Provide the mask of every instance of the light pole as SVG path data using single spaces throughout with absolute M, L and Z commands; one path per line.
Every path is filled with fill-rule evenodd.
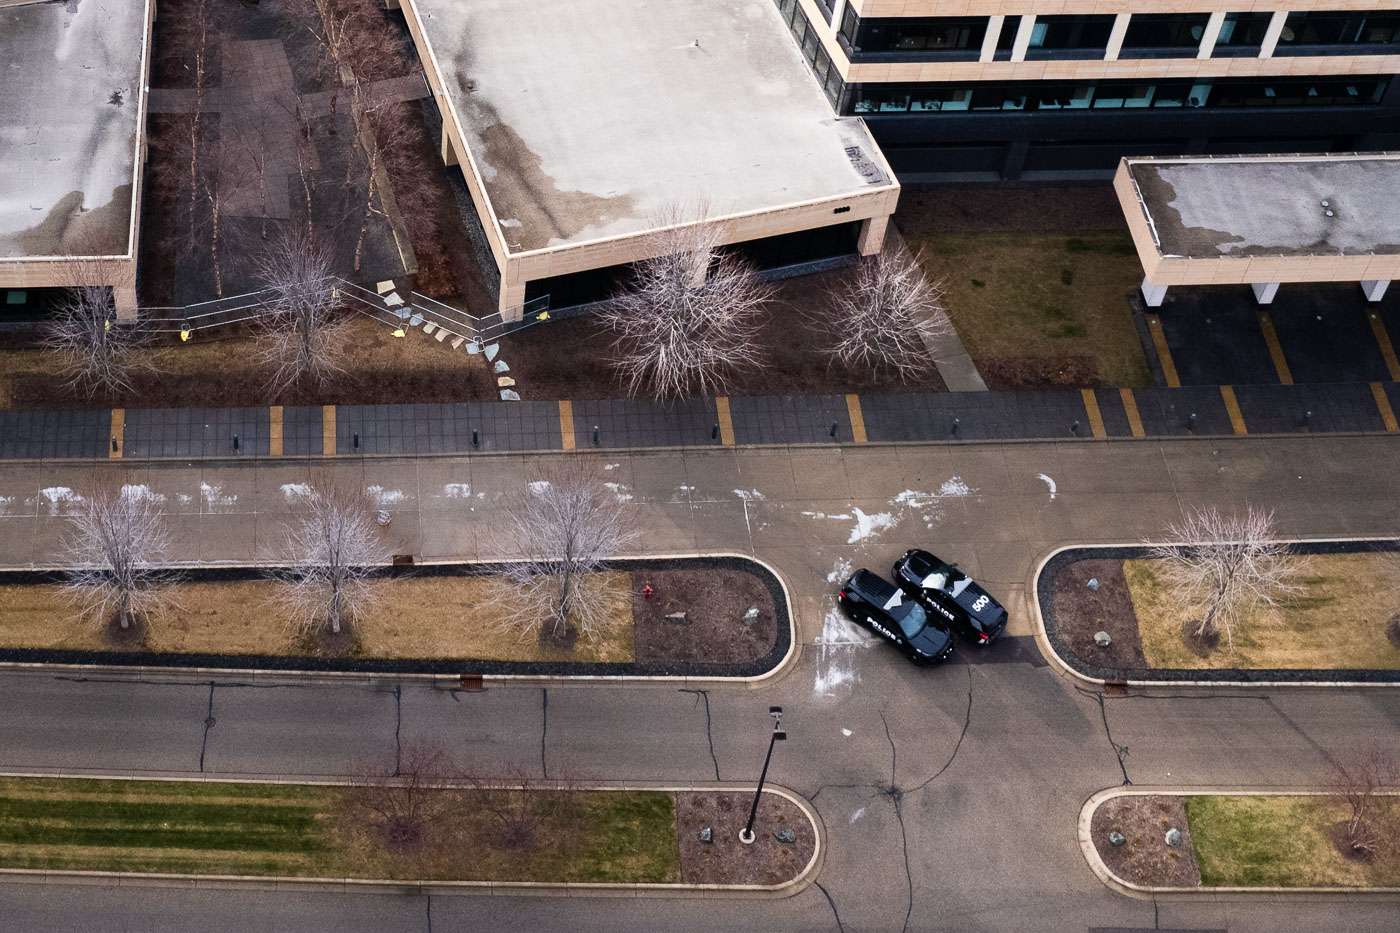
M 752 844 L 756 838 L 752 829 L 766 776 L 776 742 L 787 738 L 781 724 L 782 708 L 778 706 L 770 706 L 769 712 L 774 721 L 770 742 L 747 823 L 739 837 L 741 842 L 745 844 Z

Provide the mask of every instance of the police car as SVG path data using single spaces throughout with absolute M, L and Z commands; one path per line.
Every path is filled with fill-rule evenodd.
M 889 582 L 868 570 L 862 569 L 855 572 L 842 587 L 838 596 L 838 603 L 846 615 L 858 624 L 866 626 L 896 645 L 916 664 L 933 664 L 946 660 L 954 650 L 953 637 L 942 617 L 930 614 L 920 600 L 911 597 Z
M 1005 630 L 1008 618 L 1006 610 L 987 592 L 954 566 L 923 550 L 911 549 L 893 566 L 894 579 L 902 589 L 917 599 L 932 613 L 937 614 L 963 635 L 978 644 L 988 644 Z

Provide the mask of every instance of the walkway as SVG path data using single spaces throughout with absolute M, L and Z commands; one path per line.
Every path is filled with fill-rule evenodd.
M 1080 440 L 1269 434 L 1395 432 L 1400 382 L 1289 385 L 855 395 L 700 398 L 666 403 L 635 399 L 207 409 L 142 409 L 102 411 L 0 411 L 0 459 L 336 456 L 673 447 L 714 447 L 775 444 L 811 445 L 1045 439 Z

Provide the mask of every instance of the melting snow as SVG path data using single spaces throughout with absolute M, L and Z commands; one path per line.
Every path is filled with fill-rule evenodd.
M 630 501 L 634 498 L 625 485 L 617 483 L 604 483 L 603 485 L 615 494 L 618 500 L 622 502 Z
M 1043 473 L 1037 474 L 1038 478 L 1048 485 L 1049 493 L 1049 498 L 1052 500 L 1056 498 L 1057 486 L 1053 478 Z
M 291 484 L 282 484 L 280 488 L 287 502 L 291 503 L 300 498 L 309 497 L 312 493 L 312 489 L 309 484 L 297 483 Z
M 546 490 L 550 488 L 550 482 L 543 480 L 529 482 L 528 486 L 532 493 L 536 495 L 543 495 Z
M 849 728 L 841 728 L 842 735 L 846 737 L 850 737 L 853 733 Z
M 444 496 L 451 499 L 470 499 L 472 495 L 472 490 L 470 484 L 466 483 L 449 483 L 444 485 L 443 490 Z M 484 498 L 484 494 L 478 494 L 478 498 Z
M 15 497 L 11 496 L 10 497 L 0 496 L 0 514 L 7 514 L 9 506 L 15 501 Z
M 61 503 L 77 503 L 83 501 L 83 497 L 68 487 L 56 486 L 54 487 L 47 487 L 40 490 L 41 497 L 48 501 L 50 515 L 57 515 Z
M 814 683 L 814 693 L 819 696 L 835 696 L 838 689 L 848 689 L 859 679 L 854 668 L 854 652 L 856 647 L 865 643 L 860 634 L 836 607 L 832 607 L 825 617 L 822 635 L 816 639 L 818 650 Z
M 827 574 L 826 578 L 827 582 L 832 583 L 842 582 L 849 577 L 852 571 L 852 565 L 850 561 L 844 558 L 837 558 L 831 571 Z
M 852 544 L 876 536 L 882 531 L 894 526 L 898 521 L 891 513 L 882 512 L 869 515 L 858 508 L 853 509 L 857 523 L 852 529 L 847 543 Z
M 969 495 L 971 491 L 968 485 L 958 476 L 954 476 L 941 485 L 939 491 L 939 496 L 944 497 L 964 497 Z
M 201 483 L 200 488 L 206 511 L 213 512 L 231 509 L 237 501 L 237 497 L 234 493 L 226 495 L 222 493 L 222 486 Z M 282 486 L 283 490 L 289 501 L 292 496 L 287 486 Z M 303 494 L 310 494 L 308 486 Z
M 853 813 L 849 820 L 848 825 L 852 824 L 862 817 L 866 812 L 866 807 L 862 807 Z
M 606 471 L 611 471 L 620 467 L 620 463 L 612 463 L 604 465 L 603 469 Z
M 408 497 L 402 490 L 394 489 L 386 489 L 379 485 L 371 485 L 366 488 L 366 492 L 376 503 L 379 508 L 385 508 L 400 503 Z
M 746 502 L 751 501 L 760 501 L 765 499 L 764 495 L 756 489 L 750 490 L 734 489 L 734 494 Z
M 167 497 L 163 494 L 153 492 L 149 487 L 143 484 L 128 484 L 122 486 L 120 493 L 123 498 L 138 501 L 147 501 L 157 505 L 165 502 Z

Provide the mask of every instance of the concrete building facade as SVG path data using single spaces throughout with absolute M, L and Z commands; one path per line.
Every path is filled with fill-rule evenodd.
M 879 250 L 900 188 L 861 117 L 835 115 L 769 0 L 657 0 L 639 5 L 590 0 L 402 0 L 401 7 L 443 120 L 442 155 L 447 164 L 459 164 L 499 276 L 499 310 L 510 319 L 538 306 L 567 307 L 606 297 L 629 264 L 655 255 L 659 227 L 678 215 L 719 226 L 724 241 L 749 254 L 761 268 Z
M 72 4 L 28 3 L 0 7 L 0 62 L 7 62 L 0 108 L 0 312 L 22 308 L 41 290 L 82 285 L 111 286 L 119 318 L 134 319 L 137 305 L 136 277 L 150 43 L 154 12 L 153 0 L 120 0 L 104 5 L 88 2 Z
M 972 180 L 1109 177 L 1122 156 L 1400 150 L 1400 11 L 1394 0 L 774 0 L 838 113 L 863 116 L 901 179 Z

